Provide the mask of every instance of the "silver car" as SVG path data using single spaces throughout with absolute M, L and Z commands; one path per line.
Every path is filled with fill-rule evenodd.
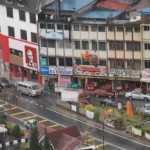
M 144 91 L 139 91 L 135 90 L 133 91 L 127 92 L 125 93 L 125 97 L 130 99 L 130 100 L 134 99 L 143 100 L 150 100 L 150 93 L 148 93 Z
M 140 107 L 137 107 L 136 110 L 137 112 L 141 112 L 149 116 L 150 116 L 150 103 L 146 104 L 145 104 Z

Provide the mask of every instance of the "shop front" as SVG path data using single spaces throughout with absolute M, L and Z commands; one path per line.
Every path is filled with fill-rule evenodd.
M 140 80 L 141 74 L 139 70 L 120 70 L 122 69 L 118 70 L 120 69 L 116 70 L 114 69 L 110 69 L 108 70 L 109 74 L 108 73 L 109 77 L 109 81 L 110 79 L 112 84 L 112 89 L 119 90 L 129 90 L 133 89 L 137 87 L 140 87 Z
M 67 87 L 67 85 L 71 83 L 73 74 L 73 68 L 71 67 L 60 67 L 48 66 L 50 67 L 46 66 L 42 66 L 40 67 L 40 71 L 42 78 L 42 85 L 47 86 L 48 89 L 51 90 L 55 90 L 55 91 L 59 89 Z
M 75 75 L 74 77 L 77 82 L 81 88 L 85 88 L 87 84 L 91 82 L 96 82 L 99 86 L 101 83 L 101 85 L 108 81 L 107 73 L 107 69 L 108 70 L 106 66 L 99 66 L 95 67 L 94 65 L 75 65 L 74 68 L 74 75 Z
M 147 91 L 150 92 L 150 69 L 146 69 L 142 71 L 142 73 L 141 80 L 140 78 L 142 88 Z

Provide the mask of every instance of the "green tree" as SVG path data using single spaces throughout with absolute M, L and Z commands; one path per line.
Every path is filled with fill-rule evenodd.
M 39 143 L 38 136 L 38 128 L 37 127 L 33 127 L 31 130 L 31 135 L 30 144 L 30 148 L 28 149 L 33 150 L 41 150 L 42 149 Z
M 50 139 L 46 129 L 45 127 L 45 136 L 43 142 L 43 150 L 52 150 L 51 145 Z
M 15 125 L 12 130 L 12 135 L 16 137 L 16 138 L 20 138 L 21 136 L 20 131 L 20 127 L 17 125 Z

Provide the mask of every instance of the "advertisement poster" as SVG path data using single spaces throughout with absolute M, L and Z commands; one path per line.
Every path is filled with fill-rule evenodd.
M 25 46 L 25 67 L 31 69 L 37 69 L 38 68 L 37 63 L 37 57 L 36 52 L 36 48 L 31 47 L 27 46 Z

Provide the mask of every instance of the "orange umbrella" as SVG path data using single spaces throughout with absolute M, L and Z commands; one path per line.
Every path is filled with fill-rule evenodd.
M 127 101 L 126 107 L 127 111 L 127 115 L 129 118 L 133 118 L 133 110 L 132 103 L 129 101 Z

